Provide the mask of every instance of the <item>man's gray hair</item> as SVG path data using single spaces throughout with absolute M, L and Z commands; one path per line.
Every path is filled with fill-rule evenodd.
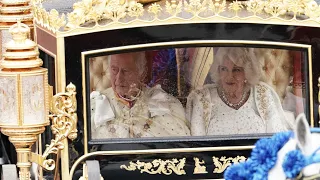
M 228 59 L 230 60 L 236 65 L 244 68 L 245 77 L 247 81 L 247 85 L 246 88 L 249 88 L 255 85 L 259 82 L 261 74 L 261 66 L 256 57 L 253 48 L 231 47 L 220 47 L 216 52 L 214 56 L 214 61 L 212 67 L 211 65 L 210 74 L 211 79 L 215 81 L 216 84 L 220 79 L 219 72 L 219 67 L 223 62 L 224 60 Z
M 134 56 L 135 63 L 138 70 L 141 81 L 142 79 L 143 81 L 146 76 L 148 67 L 147 69 L 147 61 L 145 53 L 145 51 L 138 51 L 140 52 L 136 52 L 126 53 L 127 54 L 132 54 L 130 55 Z M 108 58 L 108 64 L 110 64 L 111 58 L 112 55 L 109 55 Z

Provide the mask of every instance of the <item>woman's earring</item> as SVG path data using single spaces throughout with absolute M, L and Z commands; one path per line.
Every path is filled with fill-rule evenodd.
M 247 83 L 247 80 L 245 78 L 244 83 Z

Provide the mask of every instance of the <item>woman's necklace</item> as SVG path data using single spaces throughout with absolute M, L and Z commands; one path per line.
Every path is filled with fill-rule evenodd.
M 246 102 L 249 96 L 250 92 L 251 91 L 245 92 L 243 93 L 241 98 L 239 102 L 237 103 L 232 103 L 227 99 L 225 91 L 221 88 L 218 88 L 218 94 L 219 96 L 225 104 L 229 105 L 228 106 L 237 110 Z

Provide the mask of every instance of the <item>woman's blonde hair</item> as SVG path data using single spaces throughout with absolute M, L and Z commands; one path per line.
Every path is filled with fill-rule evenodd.
M 261 66 L 256 57 L 253 48 L 231 47 L 219 47 L 214 56 L 214 61 L 211 67 L 210 72 L 210 78 L 216 83 L 220 80 L 219 71 L 219 67 L 223 62 L 224 60 L 228 59 L 230 60 L 236 65 L 244 68 L 245 77 L 247 81 L 246 86 L 246 88 L 249 88 L 255 85 L 259 82 L 261 74 Z

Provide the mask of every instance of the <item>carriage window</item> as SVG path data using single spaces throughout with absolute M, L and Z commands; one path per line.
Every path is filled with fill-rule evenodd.
M 217 136 L 271 133 L 292 129 L 295 117 L 302 112 L 311 115 L 306 110 L 310 104 L 307 91 L 311 86 L 307 74 L 309 61 L 304 50 L 290 50 L 271 48 L 217 47 L 196 47 L 194 48 L 173 48 L 115 54 L 103 56 L 90 57 L 87 62 L 90 77 L 87 86 L 90 102 L 88 113 L 89 136 L 93 139 L 136 138 L 165 137 L 192 136 Z

